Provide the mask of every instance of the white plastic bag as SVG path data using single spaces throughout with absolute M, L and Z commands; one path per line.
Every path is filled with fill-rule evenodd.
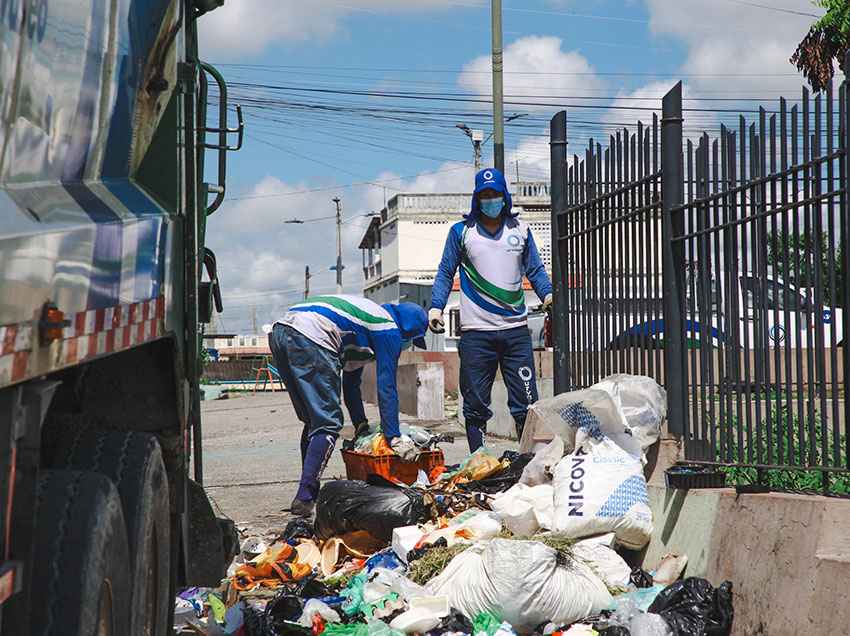
M 587 565 L 604 581 L 609 588 L 627 588 L 630 582 L 631 569 L 621 556 L 611 548 L 597 541 L 591 539 L 577 542 L 572 547 L 573 556 Z
M 547 445 L 535 454 L 534 458 L 526 465 L 520 478 L 519 483 L 529 486 L 536 486 L 549 483 L 551 482 L 551 472 L 555 465 L 561 460 L 564 455 L 564 440 L 560 437 L 556 437 Z
M 611 439 L 625 451 L 637 457 L 641 457 L 641 445 L 633 436 L 624 416 L 619 401 L 609 391 L 596 388 L 591 388 L 558 395 L 547 399 L 541 400 L 530 406 L 520 446 L 520 453 L 530 452 L 534 445 L 542 439 L 550 440 L 557 436 L 564 440 L 564 452 L 571 452 L 589 440 L 601 441 L 605 438 Z
M 548 484 L 532 487 L 518 483 L 494 499 L 491 503 L 491 507 L 502 519 L 505 525 L 513 534 L 523 537 L 527 537 L 532 535 L 542 528 L 548 530 L 552 528 L 554 509 L 554 491 L 552 486 Z
M 666 392 L 654 379 L 644 376 L 617 374 L 608 377 L 596 384 L 592 388 L 605 390 L 619 401 L 626 422 L 645 453 L 660 437 L 661 426 L 667 412 Z
M 450 605 L 471 619 L 481 612 L 489 611 L 498 615 L 519 633 L 530 633 L 540 624 L 551 621 L 559 625 L 569 624 L 605 609 L 612 600 L 604 583 L 589 567 L 575 560 L 560 566 L 557 552 L 539 542 L 495 539 L 487 543 L 479 542 L 455 557 L 440 575 L 427 584 L 426 588 L 431 594 L 448 597 Z
M 600 441 L 587 442 L 559 462 L 554 471 L 554 530 L 570 537 L 580 538 L 614 531 L 619 544 L 631 549 L 640 549 L 649 542 L 653 529 L 646 482 L 640 457 L 629 454 L 611 440 L 604 438 Z
M 304 607 L 302 614 L 299 620 L 299 624 L 305 627 L 311 627 L 314 614 L 318 614 L 327 622 L 333 623 L 340 622 L 341 618 L 338 613 L 323 602 L 314 598 L 308 600 Z

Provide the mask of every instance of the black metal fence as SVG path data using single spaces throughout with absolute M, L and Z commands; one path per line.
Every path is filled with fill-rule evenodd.
M 842 246 L 850 228 L 850 203 L 848 199 L 848 90 L 845 83 L 834 97 L 832 88 L 813 98 L 804 88 L 801 101 L 790 107 L 783 98 L 774 110 L 758 109 L 750 122 L 742 114 L 734 127 L 722 125 L 716 137 L 706 133 L 684 140 L 681 84 L 662 99 L 662 118 L 609 137 L 606 149 L 591 140 L 580 156 L 566 157 L 566 112 L 552 120 L 553 269 L 556 282 L 555 324 L 556 391 L 585 387 L 614 372 L 651 375 L 667 387 L 670 431 L 682 435 L 689 460 L 751 468 L 760 479 L 765 469 L 819 470 L 819 487 L 829 487 L 830 473 L 850 470 L 850 411 L 843 388 L 850 360 L 843 355 L 844 334 L 850 332 L 850 286 L 844 283 L 850 267 L 850 251 Z

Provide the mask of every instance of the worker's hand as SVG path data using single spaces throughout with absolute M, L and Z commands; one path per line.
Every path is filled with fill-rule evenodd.
M 546 295 L 543 302 L 542 309 L 545 311 L 549 310 L 552 306 L 553 302 L 553 293 L 552 295 L 551 293 Z
M 436 308 L 429 309 L 428 318 L 429 327 L 433 333 L 440 334 L 445 332 L 445 325 L 443 317 L 443 311 Z
M 419 453 L 417 448 L 412 440 L 406 436 L 392 438 L 390 444 L 391 449 L 404 461 L 409 462 L 415 461 Z

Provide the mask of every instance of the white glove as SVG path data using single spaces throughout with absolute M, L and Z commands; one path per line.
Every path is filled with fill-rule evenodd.
M 428 317 L 428 321 L 430 328 L 433 333 L 440 334 L 445 332 L 445 325 L 443 317 L 443 311 L 436 308 L 429 309 Z
M 546 295 L 543 302 L 543 306 L 542 307 L 545 312 L 547 310 L 552 306 L 553 302 L 553 296 L 551 293 Z
M 390 446 L 395 453 L 404 461 L 409 462 L 415 461 L 418 456 L 419 452 L 413 441 L 407 435 L 401 435 L 403 436 L 393 438 L 390 443 Z

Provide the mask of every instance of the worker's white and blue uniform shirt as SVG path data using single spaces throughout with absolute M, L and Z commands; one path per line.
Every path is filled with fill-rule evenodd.
M 376 362 L 377 388 L 382 427 L 387 437 L 399 436 L 398 403 L 396 372 L 402 345 L 402 334 L 396 319 L 404 321 L 406 317 L 397 314 L 404 309 L 403 305 L 385 307 L 365 298 L 351 295 L 329 295 L 310 298 L 291 307 L 280 323 L 298 332 L 315 344 L 337 355 L 344 370 L 342 388 L 346 405 L 353 422 L 358 425 L 366 420 L 360 393 L 360 383 L 363 367 L 372 361 Z M 397 315 L 390 314 L 390 309 L 394 310 Z
M 524 255 L 533 239 L 528 226 L 522 221 L 510 218 L 495 235 L 489 235 L 485 229 L 477 224 L 457 223 L 451 231 L 460 234 L 460 309 L 462 330 L 498 330 L 524 325 L 527 321 L 527 311 L 522 284 L 526 266 Z

